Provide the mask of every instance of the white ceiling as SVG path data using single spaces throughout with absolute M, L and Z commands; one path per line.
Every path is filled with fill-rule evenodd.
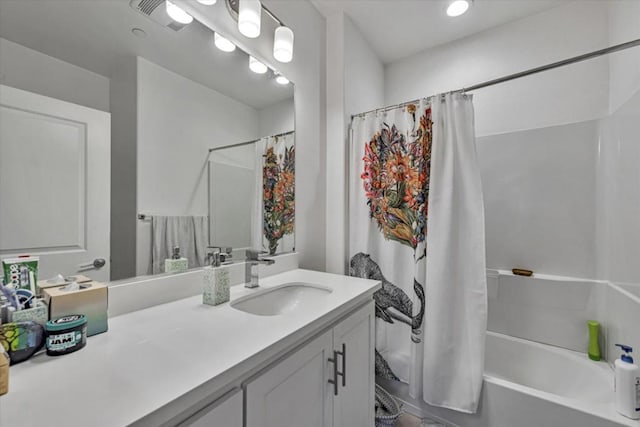
M 409 56 L 429 48 L 456 40 L 557 6 L 569 0 L 476 0 L 467 13 L 456 18 L 446 16 L 446 9 L 451 0 L 310 0 L 325 17 L 337 12 L 343 12 L 352 20 L 375 51 L 382 62 L 386 64 Z
M 247 55 L 238 49 L 232 53 L 223 53 L 212 45 L 212 32 L 196 21 L 177 33 L 164 27 L 130 8 L 128 0 L 0 0 L 0 36 L 17 43 L 105 76 L 109 77 L 117 64 L 123 57 L 141 56 L 163 67 L 238 100 L 255 108 L 263 108 L 276 102 L 291 98 L 293 94 L 292 85 L 280 86 L 268 75 L 258 75 L 249 71 Z M 147 38 L 138 38 L 130 30 L 135 27 L 143 29 L 147 34 Z M 213 7 L 216 13 L 228 13 L 222 0 Z

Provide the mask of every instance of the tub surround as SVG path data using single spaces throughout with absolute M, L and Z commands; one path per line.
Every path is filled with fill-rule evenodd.
M 503 334 L 586 353 L 588 344 L 587 320 L 598 320 L 602 326 L 600 345 L 603 358 L 607 356 L 604 341 L 607 326 L 605 306 L 607 283 L 603 281 L 597 281 L 580 278 L 549 275 L 535 273 L 531 278 L 513 275 L 510 271 L 500 270 L 488 270 L 487 277 L 489 302 L 488 323 L 488 330 Z
M 617 413 L 614 408 L 613 371 L 605 361 L 595 362 L 589 360 L 585 354 L 500 334 L 487 332 L 484 383 L 481 403 L 476 414 L 463 414 L 442 408 L 432 407 L 409 397 L 407 386 L 397 383 L 381 382 L 405 403 L 407 411 L 419 416 L 427 416 L 444 422 L 448 425 L 470 427 L 531 427 L 548 426 L 577 427 L 640 427 L 640 422 L 631 420 Z
M 611 364 L 621 355 L 614 345 L 621 343 L 640 349 L 640 330 L 636 327 L 640 322 L 640 304 L 639 285 L 631 284 L 622 284 L 581 278 L 539 274 L 535 274 L 531 277 L 514 276 L 511 272 L 502 270 L 487 270 L 487 277 L 489 303 L 488 330 L 494 332 L 564 348 L 586 354 L 588 350 L 588 335 L 587 320 L 597 320 L 601 325 L 599 344 L 602 357 Z
M 409 397 L 407 385 L 396 383 L 382 383 L 395 395 L 404 401 L 406 410 L 414 415 L 435 418 L 448 425 L 470 427 L 537 427 L 543 425 L 557 425 L 561 422 L 563 427 L 602 427 L 625 426 L 640 427 L 640 421 L 630 420 L 617 413 L 614 407 L 613 370 L 611 366 L 621 353 L 613 344 L 622 343 L 640 348 L 640 302 L 637 285 L 535 273 L 532 277 L 514 276 L 511 271 L 489 269 L 487 275 L 489 309 L 484 381 L 482 399 L 477 414 L 469 415 L 431 406 Z M 598 320 L 601 324 L 600 350 L 604 360 L 595 362 L 588 359 L 588 320 Z
M 231 301 L 254 292 L 288 282 L 309 282 L 330 288 L 332 292 L 304 309 L 280 316 L 256 316 L 232 308 L 228 303 L 215 307 L 203 305 L 199 295 L 110 318 L 110 332 L 90 338 L 85 349 L 56 359 L 40 355 L 11 368 L 11 388 L 9 394 L 0 398 L 0 425 L 40 426 L 47 425 L 85 426 L 90 425 L 159 425 L 179 422 L 197 410 L 236 387 L 239 378 L 256 372 L 359 307 L 371 302 L 373 293 L 381 286 L 379 282 L 298 269 L 261 279 L 261 286 L 253 291 L 237 285 L 231 289 Z M 199 274 L 188 274 L 182 277 L 187 287 L 201 286 Z M 38 409 L 33 411 L 32 402 L 38 402 Z

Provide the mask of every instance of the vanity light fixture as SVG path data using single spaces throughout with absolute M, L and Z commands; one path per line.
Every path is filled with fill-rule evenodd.
M 238 29 L 243 35 L 249 38 L 256 38 L 260 36 L 262 6 L 260 0 L 239 0 L 238 13 Z
M 228 11 L 232 18 L 237 21 L 239 32 L 249 38 L 255 38 L 260 36 L 261 22 L 261 18 L 263 13 L 274 21 L 278 26 L 275 30 L 274 36 L 273 55 L 274 59 L 280 62 L 287 63 L 292 61 L 293 57 L 294 34 L 291 28 L 287 27 L 279 18 L 258 0 L 225 0 Z
M 173 3 L 169 0 L 165 0 L 166 8 L 166 12 L 170 18 L 179 23 L 184 24 L 188 24 L 193 21 L 193 17 L 181 8 Z
M 273 53 L 274 58 L 279 62 L 286 63 L 291 62 L 293 55 L 293 49 L 294 35 L 291 29 L 281 24 L 275 31 Z
M 461 15 L 465 13 L 469 8 L 471 6 L 472 0 L 453 0 L 449 5 L 446 12 L 448 16 L 452 17 L 456 17 Z
M 256 59 L 252 56 L 249 56 L 249 68 L 255 73 L 259 74 L 263 74 L 267 72 L 268 71 L 268 67 L 264 64 Z
M 216 4 L 217 0 L 196 0 L 201 4 L 206 5 L 208 6 Z
M 236 45 L 232 42 L 226 38 L 222 36 L 216 32 L 214 32 L 214 43 L 217 48 L 224 52 L 231 52 L 235 51 L 236 47 Z
M 276 81 L 278 84 L 285 85 L 289 84 L 290 81 L 284 76 L 280 74 L 278 74 L 276 78 Z

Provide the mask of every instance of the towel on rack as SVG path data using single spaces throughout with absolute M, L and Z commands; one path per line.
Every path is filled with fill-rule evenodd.
M 152 242 L 151 273 L 156 274 L 164 272 L 164 260 L 171 257 L 173 247 L 179 246 L 180 250 L 181 256 L 187 258 L 189 268 L 193 268 L 203 266 L 205 261 L 205 253 L 208 242 L 208 216 L 162 216 L 154 215 L 152 219 Z

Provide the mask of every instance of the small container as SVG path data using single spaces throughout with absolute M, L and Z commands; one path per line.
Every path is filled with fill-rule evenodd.
M 18 311 L 13 312 L 12 317 L 12 322 L 29 321 L 33 321 L 45 327 L 49 317 L 49 313 L 48 306 L 43 302 L 39 299 L 35 299 L 32 308 L 27 309 L 23 309 Z
M 597 361 L 601 361 L 601 354 L 598 340 L 599 336 L 599 329 L 600 325 L 599 322 L 593 320 L 587 321 L 589 334 L 588 357 L 592 360 Z
M 229 271 L 227 267 L 223 266 L 219 267 L 204 267 L 203 290 L 203 303 L 209 305 L 217 305 L 225 303 L 230 300 L 230 282 Z
M 615 407 L 618 412 L 624 416 L 636 420 L 640 419 L 640 368 L 635 364 L 631 354 L 633 349 L 628 346 L 620 344 L 614 344 L 622 349 L 623 353 L 620 358 L 615 360 Z
M 188 259 L 181 257 L 180 252 L 180 247 L 174 247 L 172 257 L 169 259 L 165 259 L 165 273 L 179 273 L 184 272 L 188 270 Z
M 51 320 L 46 325 L 46 334 L 47 332 L 46 344 L 47 354 L 50 356 L 56 356 L 63 355 L 77 351 L 85 347 L 87 338 L 87 319 L 84 315 L 78 314 L 66 316 Z

